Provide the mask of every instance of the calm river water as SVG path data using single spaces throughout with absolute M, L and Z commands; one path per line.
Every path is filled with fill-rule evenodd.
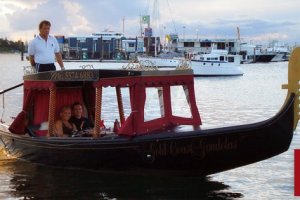
M 21 161 L 10 159 L 0 152 L 0 199 L 285 199 L 294 199 L 293 192 L 293 162 L 293 150 L 300 147 L 299 129 L 296 130 L 290 150 L 271 159 L 225 172 L 212 175 L 205 178 L 201 177 L 154 177 L 137 175 L 117 174 L 100 171 L 94 171 L 63 169 L 37 165 Z M 195 78 L 195 86 L 197 102 L 202 119 L 204 128 L 243 124 L 256 122 L 267 119 L 276 114 L 284 102 L 286 91 L 281 89 L 281 85 L 287 82 L 287 62 L 276 63 L 241 65 L 245 76 L 234 77 Z M 23 66 L 29 65 L 28 61 L 20 61 L 19 54 L 0 54 L 0 90 L 4 89 L 22 82 Z M 22 94 L 22 87 L 5 94 L 4 121 L 8 122 L 21 110 Z M 87 63 L 65 63 L 66 68 L 76 68 Z M 104 67 L 99 63 L 88 63 L 96 67 Z M 108 108 L 103 114 L 109 117 L 111 113 Z M 0 102 L 0 117 L 3 111 L 1 97 Z M 177 95 L 179 105 L 181 95 Z M 184 113 L 186 110 L 178 110 Z

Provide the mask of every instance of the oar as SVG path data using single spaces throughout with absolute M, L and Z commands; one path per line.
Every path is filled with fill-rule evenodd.
M 0 91 L 0 95 L 5 93 L 9 91 L 19 87 L 23 85 L 23 83 L 20 83 L 20 84 L 13 86 L 4 90 Z

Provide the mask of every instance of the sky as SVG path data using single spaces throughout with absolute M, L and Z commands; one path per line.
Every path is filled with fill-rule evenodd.
M 300 0 L 179 0 L 158 0 L 156 4 L 154 0 L 0 0 L 0 38 L 6 38 L 14 40 L 31 40 L 34 34 L 38 33 L 38 25 L 41 20 L 46 19 L 51 21 L 51 34 L 58 35 L 72 36 L 91 35 L 91 33 L 98 32 L 105 30 L 116 31 L 122 31 L 123 17 L 124 19 L 124 29 L 125 35 L 134 37 L 140 34 L 140 15 L 150 14 L 154 33 L 161 35 L 168 33 L 176 33 L 182 38 L 237 38 L 236 26 L 240 28 L 241 37 L 245 42 L 264 43 L 276 40 L 291 44 L 300 43 Z

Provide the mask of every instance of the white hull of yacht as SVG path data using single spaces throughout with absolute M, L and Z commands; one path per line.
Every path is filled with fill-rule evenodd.
M 155 66 L 161 68 L 174 68 L 176 67 L 180 64 L 181 60 L 179 59 L 160 58 L 154 57 L 138 57 L 138 61 L 141 62 L 139 63 L 145 66 Z
M 236 76 L 243 75 L 243 71 L 238 66 L 233 63 L 229 63 L 211 62 L 191 61 L 191 68 L 192 68 L 194 72 L 194 76 Z

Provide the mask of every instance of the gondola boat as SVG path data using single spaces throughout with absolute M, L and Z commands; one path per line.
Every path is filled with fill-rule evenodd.
M 300 47 L 293 51 L 289 64 L 288 83 L 282 87 L 288 90 L 287 98 L 279 112 L 272 118 L 257 123 L 226 127 L 207 129 L 201 128 L 201 119 L 197 107 L 195 99 L 193 74 L 192 70 L 153 71 L 133 70 L 71 70 L 48 72 L 24 75 L 24 89 L 23 110 L 15 119 L 10 126 L 1 123 L 0 130 L 0 143 L 4 151 L 12 157 L 36 163 L 60 167 L 121 171 L 126 172 L 140 172 L 145 173 L 152 172 L 191 173 L 205 176 L 253 163 L 275 156 L 288 150 L 293 137 L 293 130 L 296 128 L 299 116 Z M 92 137 L 70 137 L 62 138 L 53 136 L 53 125 L 58 115 L 58 111 L 63 105 L 72 103 L 74 101 L 80 101 L 86 106 L 86 115 L 93 120 L 95 125 Z M 105 86 L 115 88 L 118 105 L 114 109 L 118 109 L 121 125 L 115 132 L 103 133 L 101 125 L 102 97 L 102 91 Z M 190 109 L 191 117 L 185 117 L 175 116 L 172 111 L 170 90 L 174 86 L 182 86 Z M 144 114 L 146 94 L 149 88 L 155 89 L 159 95 L 160 117 L 150 120 L 145 119 Z M 131 109 L 129 115 L 125 118 L 121 90 L 128 90 Z M 35 130 L 31 128 L 40 125 L 43 121 L 48 121 L 48 130 Z

